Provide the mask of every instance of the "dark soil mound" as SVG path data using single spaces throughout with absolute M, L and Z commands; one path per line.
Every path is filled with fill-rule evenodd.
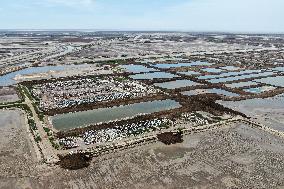
M 92 161 L 92 156 L 89 154 L 78 153 L 76 154 L 69 154 L 65 156 L 59 156 L 60 160 L 60 162 L 58 163 L 62 168 L 71 170 L 75 170 L 84 168 L 89 166 L 90 164 L 91 159 Z
M 178 143 L 182 143 L 183 141 L 182 133 L 180 132 L 176 133 L 170 132 L 164 132 L 166 133 L 158 134 L 157 136 L 159 141 L 160 141 L 167 145 Z

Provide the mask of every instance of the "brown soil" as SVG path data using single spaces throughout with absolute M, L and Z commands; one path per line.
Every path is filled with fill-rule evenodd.
M 166 133 L 157 134 L 157 136 L 158 140 L 167 145 L 179 143 L 182 143 L 183 141 L 182 133 L 180 132 L 176 133 L 170 132 L 164 132 Z
M 60 160 L 58 163 L 59 164 L 61 168 L 72 170 L 76 170 L 84 168 L 89 166 L 92 159 L 92 156 L 90 154 L 82 153 L 78 153 L 74 154 L 69 154 L 64 156 L 58 155 Z

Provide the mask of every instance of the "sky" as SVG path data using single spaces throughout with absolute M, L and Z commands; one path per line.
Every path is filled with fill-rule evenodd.
M 262 33 L 284 33 L 284 10 L 284 0 L 0 0 L 0 29 L 81 29 L 104 30 L 153 30 L 180 31 L 193 31 L 200 32 L 204 31 L 221 32 L 239 32 Z

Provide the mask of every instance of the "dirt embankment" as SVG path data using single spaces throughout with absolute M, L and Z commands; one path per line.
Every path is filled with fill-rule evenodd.
M 216 104 L 216 100 L 220 100 L 224 98 L 216 94 L 202 94 L 195 96 L 191 96 L 183 95 L 179 93 L 174 93 L 172 94 L 171 95 L 173 100 L 175 100 L 179 102 L 183 107 L 183 108 L 188 110 L 192 112 L 193 111 L 203 111 L 208 112 L 214 115 L 222 115 L 225 113 L 236 115 L 240 115 L 244 117 L 246 117 L 247 116 L 241 113 L 225 107 L 217 103 Z

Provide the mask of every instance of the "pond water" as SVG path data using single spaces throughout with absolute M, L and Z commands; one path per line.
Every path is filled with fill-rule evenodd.
M 46 66 L 42 67 L 32 67 L 21 70 L 14 72 L 1 76 L 0 77 L 0 86 L 7 86 L 12 85 L 18 83 L 12 78 L 14 78 L 18 75 L 24 75 L 33 74 L 42 73 L 50 71 L 60 71 L 64 70 L 64 69 L 69 66 Z
M 204 68 L 206 69 L 202 69 L 202 71 L 212 73 L 219 73 L 223 71 L 222 69 L 212 68 Z
M 153 73 L 137 74 L 129 76 L 130 77 L 137 80 L 141 80 L 144 79 L 149 80 L 157 78 L 169 78 L 180 77 L 178 76 L 170 73 L 162 72 L 153 72 Z
M 212 89 L 199 89 L 188 91 L 182 92 L 183 95 L 192 96 L 201 94 L 205 94 L 209 93 L 210 95 L 210 93 L 222 95 L 230 97 L 236 97 L 240 95 L 235 93 L 233 93 L 222 89 L 218 89 L 214 88 Z
M 276 76 L 274 77 L 270 77 L 259 79 L 253 80 L 256 82 L 260 82 L 266 84 L 272 85 L 280 87 L 284 87 L 284 76 Z
M 190 76 L 193 75 L 198 75 L 201 73 L 194 71 L 189 71 L 185 72 L 177 72 L 177 73 Z
M 128 118 L 136 116 L 140 114 L 146 114 L 173 109 L 181 107 L 179 103 L 173 100 L 162 100 L 160 101 L 152 101 L 139 103 L 116 107 L 108 108 L 102 108 L 94 110 L 64 114 L 57 115 L 52 117 L 52 123 L 55 129 L 60 130 L 66 130 L 75 128 L 82 127 L 103 122 L 108 122 L 116 120 Z
M 282 132 L 284 131 L 284 98 L 284 94 L 281 94 L 274 97 L 266 98 L 265 99 L 261 98 L 250 99 L 239 101 L 216 101 L 226 107 L 230 108 L 243 113 L 250 117 L 256 119 L 255 121 Z
M 230 88 L 238 88 L 245 87 L 249 86 L 258 85 L 258 83 L 253 81 L 249 81 L 247 82 L 243 82 L 228 84 L 226 84 L 224 85 Z
M 270 76 L 274 74 L 274 72 L 262 72 L 264 73 L 260 73 L 245 75 L 243 75 L 231 77 L 220 78 L 207 80 L 208 82 L 215 83 L 222 83 L 227 82 L 240 80 L 244 79 L 248 79 L 252 78 L 261 77 Z
M 167 89 L 173 89 L 185 87 L 190 86 L 202 85 L 201 84 L 194 82 L 190 80 L 177 80 L 175 81 L 166 82 L 162 83 L 158 83 L 154 84 L 156 86 Z
M 158 71 L 158 70 L 151 68 L 145 67 L 147 66 L 139 65 L 135 65 L 131 64 L 133 65 L 124 65 L 118 66 L 123 69 L 124 69 L 128 72 L 136 73 L 147 72 L 154 71 Z
M 239 70 L 240 68 L 239 67 L 231 66 L 223 66 L 225 67 L 220 67 L 221 69 L 230 71 Z
M 156 64 L 152 66 L 154 66 L 160 68 L 171 68 L 184 67 L 199 66 L 207 66 L 212 65 L 212 63 L 197 61 L 196 62 L 186 63 L 178 63 L 174 64 L 176 63 L 166 64 Z
M 275 67 L 277 68 L 273 68 L 272 70 L 284 72 L 284 67 Z
M 269 91 L 276 89 L 276 87 L 270 86 L 261 86 L 263 87 L 258 87 L 246 89 L 243 90 L 246 92 L 248 92 L 258 94 Z
M 198 79 L 211 79 L 215 78 L 228 77 L 242 75 L 244 74 L 257 73 L 261 72 L 261 70 L 243 70 L 245 71 L 234 72 L 220 73 L 222 74 L 211 75 L 199 76 Z

